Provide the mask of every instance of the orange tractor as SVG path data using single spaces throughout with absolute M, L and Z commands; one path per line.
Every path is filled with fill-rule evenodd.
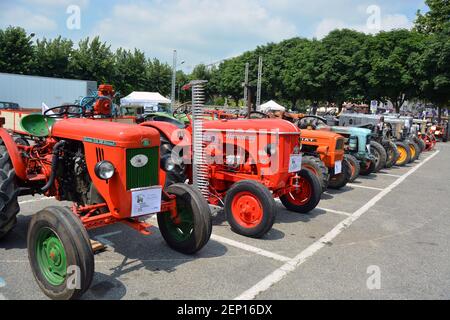
M 165 188 L 165 171 L 160 166 L 160 134 L 156 129 L 84 118 L 87 110 L 75 105 L 48 109 L 45 115 L 33 114 L 22 118 L 19 132 L 0 127 L 0 237 L 3 241 L 16 225 L 19 208 L 18 196 L 41 194 L 47 197 L 54 197 L 59 201 L 69 201 L 73 203 L 72 207 L 54 206 L 46 208 L 33 216 L 29 226 L 27 239 L 29 259 L 37 283 L 46 295 L 54 299 L 77 299 L 90 287 L 94 272 L 94 256 L 87 231 L 121 222 L 147 236 L 150 232 L 146 217 L 156 213 L 161 234 L 171 248 L 185 254 L 193 254 L 206 246 L 212 232 L 211 213 L 208 205 L 198 190 L 185 184 L 174 184 Z M 13 140 L 13 135 L 21 138 L 20 143 Z

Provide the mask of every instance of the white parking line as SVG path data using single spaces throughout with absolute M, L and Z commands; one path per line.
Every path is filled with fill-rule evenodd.
M 279 261 L 284 262 L 290 261 L 291 259 L 287 257 L 276 254 L 265 250 L 248 245 L 243 243 L 226 238 L 216 235 L 212 234 L 211 239 L 221 243 L 224 244 L 228 245 L 250 252 L 263 256 Z
M 368 211 L 393 190 L 439 153 L 438 151 L 405 174 L 377 195 L 361 208 L 352 215 L 337 225 L 334 229 L 300 253 L 294 258 L 286 263 L 281 267 L 273 272 L 265 278 L 239 296 L 234 299 L 236 300 L 253 300 L 260 294 L 266 291 L 274 285 L 282 280 L 290 273 L 296 270 L 302 264 L 332 241 L 345 230 L 349 228 L 352 224 Z
M 383 173 L 377 173 L 377 175 L 387 176 L 396 178 L 400 178 L 402 176 L 400 175 L 391 174 Z
M 334 210 L 332 209 L 328 209 L 324 208 L 316 207 L 316 209 L 324 211 L 331 213 L 337 214 L 339 215 L 350 216 L 353 214 L 345 212 L 341 211 Z
M 19 202 L 19 205 L 34 203 L 44 201 L 50 200 L 54 200 L 56 198 L 54 197 L 44 197 L 42 198 L 41 198 L 29 200 Z
M 347 186 L 355 188 L 367 189 L 370 190 L 382 191 L 385 189 L 380 188 L 364 186 L 355 184 L 347 184 Z

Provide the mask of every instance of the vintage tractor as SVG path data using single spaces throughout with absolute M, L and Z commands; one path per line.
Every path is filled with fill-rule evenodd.
M 353 114 L 342 114 L 339 118 L 339 124 L 342 126 L 350 126 L 369 129 L 372 131 L 371 152 L 378 158 L 386 159 L 385 164 L 385 168 L 391 168 L 396 164 L 400 156 L 396 142 L 392 134 L 392 126 L 389 124 L 384 122 L 384 117 L 379 115 L 357 114 L 351 113 Z
M 204 120 L 202 132 L 205 154 L 199 157 L 203 159 L 199 169 L 193 166 L 192 144 L 193 126 L 189 125 L 183 130 L 178 125 L 165 121 L 149 121 L 140 125 L 154 128 L 160 131 L 162 139 L 162 159 L 175 159 L 171 169 L 184 179 L 191 180 L 200 179 L 203 193 L 211 205 L 223 208 L 228 221 L 233 231 L 247 237 L 261 238 L 272 228 L 276 215 L 276 207 L 275 198 L 279 198 L 288 210 L 304 214 L 309 213 L 318 205 L 322 192 L 320 182 L 316 176 L 307 170 L 301 170 L 302 161 L 300 131 L 290 123 L 282 120 Z
M 333 189 L 340 189 L 347 185 L 348 182 L 354 182 L 359 175 L 360 170 L 359 165 L 352 155 L 345 155 L 345 139 L 338 134 L 331 132 L 312 130 L 308 130 L 308 128 L 301 129 L 302 139 L 302 152 L 304 155 L 302 163 L 302 167 L 314 173 L 321 182 L 323 192 L 329 187 Z M 283 119 L 293 123 L 297 123 L 306 116 L 303 114 L 296 114 L 285 112 L 275 112 L 263 113 L 254 111 L 247 116 L 254 119 Z
M 301 132 L 303 160 L 303 168 L 311 171 L 317 175 L 322 182 L 322 187 L 325 191 L 327 187 L 334 189 L 340 189 L 346 186 L 348 182 L 353 182 L 359 174 L 359 166 L 352 166 L 349 159 L 350 155 L 346 156 L 344 148 L 345 146 L 345 139 L 341 136 L 335 133 L 318 130 L 313 130 L 303 129 Z
M 360 175 L 366 176 L 375 173 L 380 161 L 383 161 L 383 158 L 376 158 L 371 152 L 371 131 L 367 129 L 361 128 L 336 126 L 334 122 L 329 124 L 327 119 L 321 117 L 308 115 L 303 117 L 298 123 L 298 126 L 302 129 L 310 129 L 331 132 L 341 135 L 345 140 L 345 153 L 353 157 L 347 157 L 352 167 L 352 173 L 359 168 Z M 354 162 L 355 157 L 359 163 Z
M 165 172 L 160 167 L 160 136 L 158 131 L 151 128 L 82 118 L 87 112 L 78 106 L 66 106 L 49 109 L 45 115 L 33 114 L 22 118 L 20 133 L 0 128 L 0 238 L 4 238 L 15 227 L 19 210 L 18 196 L 41 194 L 47 197 L 54 197 L 59 201 L 73 201 L 72 207 L 54 206 L 46 208 L 33 216 L 29 226 L 27 239 L 29 259 L 36 281 L 45 294 L 53 299 L 77 299 L 90 287 L 94 272 L 94 256 L 87 231 L 117 223 L 122 223 L 145 235 L 151 234 L 145 218 L 156 213 L 161 234 L 171 248 L 184 254 L 193 254 L 203 248 L 210 238 L 212 228 L 210 208 L 199 191 L 185 184 L 173 184 L 165 189 Z M 18 135 L 29 144 L 14 142 L 12 134 Z M 75 286 L 70 279 L 76 279 Z

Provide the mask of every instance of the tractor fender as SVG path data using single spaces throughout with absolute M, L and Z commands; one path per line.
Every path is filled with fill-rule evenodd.
M 180 143 L 180 134 L 178 133 L 183 133 L 183 138 L 187 133 L 188 135 L 188 131 L 184 129 L 181 129 L 175 125 L 170 123 L 165 122 L 153 121 L 146 121 L 148 122 L 141 123 L 140 126 L 149 127 L 153 128 L 159 131 L 161 135 L 162 135 L 169 139 L 170 142 L 174 145 L 179 145 Z
M 0 128 L 0 138 L 4 143 L 12 162 L 17 177 L 22 180 L 27 180 L 26 166 L 24 161 L 15 142 L 10 134 L 4 128 Z

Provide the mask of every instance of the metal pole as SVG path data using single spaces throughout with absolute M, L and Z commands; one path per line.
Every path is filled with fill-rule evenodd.
M 171 112 L 173 112 L 175 108 L 175 104 L 176 96 L 175 98 L 176 92 L 176 77 L 177 59 L 177 52 L 178 51 L 174 50 L 173 57 L 173 72 L 172 79 L 171 98 Z
M 244 90 L 244 100 L 246 104 L 247 102 L 247 98 L 248 92 L 247 88 L 249 83 L 249 63 L 246 63 L 245 68 L 245 73 Z
M 259 58 L 258 75 L 257 94 L 257 98 L 256 105 L 258 108 L 261 104 L 261 94 L 262 80 L 263 62 L 263 58 L 261 57 Z

